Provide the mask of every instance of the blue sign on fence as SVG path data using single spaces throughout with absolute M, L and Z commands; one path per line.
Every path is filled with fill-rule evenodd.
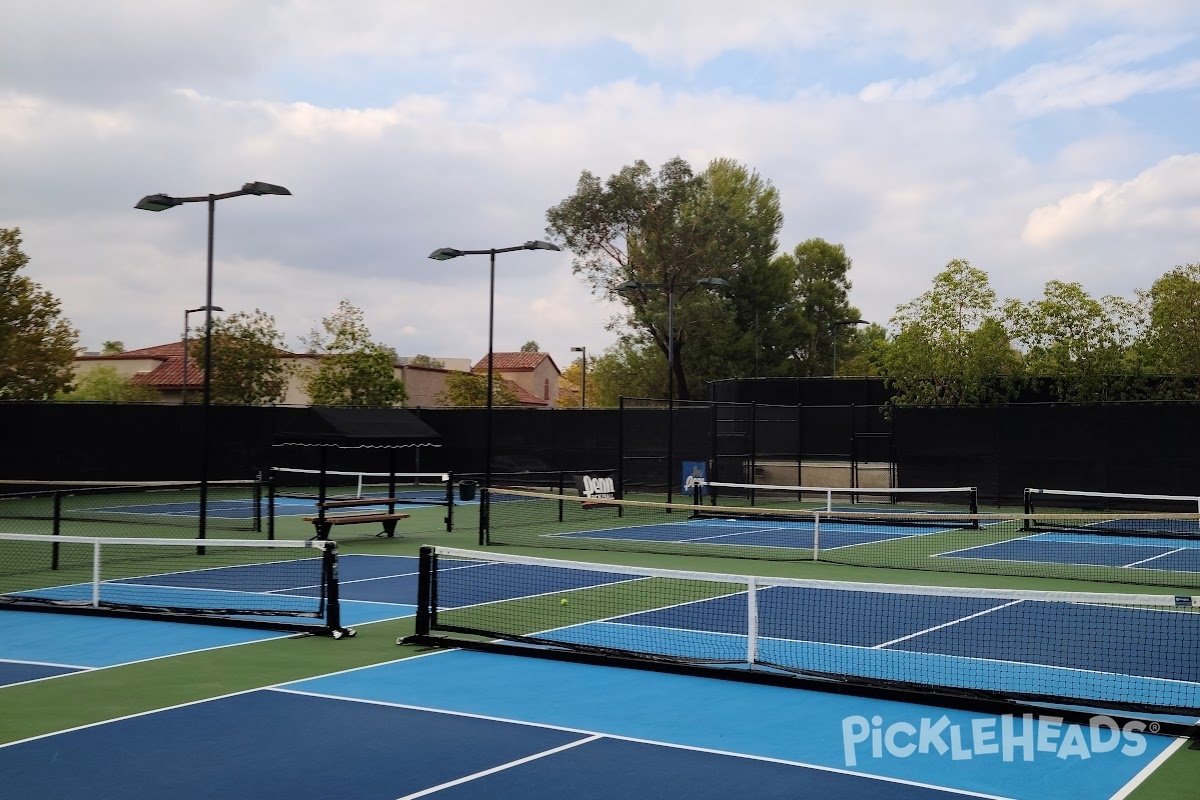
M 706 494 L 706 487 L 703 482 L 706 480 L 706 463 L 702 461 L 684 461 L 682 464 L 682 485 L 684 493 L 691 494 L 697 480 L 701 481 L 700 488 L 701 494 Z

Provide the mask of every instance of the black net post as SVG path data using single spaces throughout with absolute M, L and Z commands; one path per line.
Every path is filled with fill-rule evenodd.
M 415 624 L 415 632 L 417 636 L 428 636 L 431 630 L 432 590 L 432 577 L 434 570 L 434 561 L 433 548 L 429 546 L 422 546 L 419 551 L 419 563 L 417 593 L 417 606 Z M 485 487 L 482 491 L 486 493 L 488 491 Z
M 490 503 L 490 487 L 486 486 L 480 488 L 480 502 L 479 521 L 478 544 L 485 547 L 489 542 L 489 525 Z
M 615 496 L 619 499 L 624 497 L 624 473 L 625 451 L 625 413 L 626 409 L 625 396 L 620 396 L 619 401 L 617 467 L 615 486 Z
M 61 513 L 62 497 L 61 492 L 55 492 L 53 498 L 53 514 L 52 531 L 53 535 L 57 536 L 61 534 Z M 51 570 L 59 570 L 60 548 L 59 542 L 55 542 L 52 546 L 52 563 Z
M 453 473 L 447 473 L 446 478 L 446 494 L 445 498 L 447 511 L 444 520 L 445 526 L 448 533 L 453 531 L 453 511 L 455 503 L 454 490 L 455 481 Z
M 276 498 L 275 474 L 273 469 L 267 473 L 267 536 L 268 540 L 274 540 L 275 536 Z
M 334 635 L 339 637 L 343 631 L 340 619 L 339 582 L 338 570 L 337 547 L 335 542 L 328 541 L 323 548 L 322 559 L 323 582 L 325 586 L 326 620 L 327 629 Z
M 262 490 L 263 476 L 261 472 L 257 472 L 255 476 L 254 484 L 252 488 L 252 493 L 253 511 L 252 509 L 253 522 L 252 526 L 254 532 L 262 532 Z

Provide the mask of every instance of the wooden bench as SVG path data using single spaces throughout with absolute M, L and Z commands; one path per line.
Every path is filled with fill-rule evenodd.
M 402 513 L 371 513 L 340 514 L 303 517 L 304 521 L 313 523 L 317 532 L 316 538 L 324 540 L 328 538 L 332 527 L 336 525 L 344 525 L 378 523 L 382 523 L 382 530 L 377 536 L 386 534 L 389 538 L 394 536 L 397 521 L 409 518 L 410 514 Z

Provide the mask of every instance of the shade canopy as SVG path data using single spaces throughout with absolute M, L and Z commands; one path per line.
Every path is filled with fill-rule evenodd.
M 291 431 L 281 432 L 275 436 L 275 446 L 331 446 L 341 448 L 375 448 L 440 447 L 441 436 L 409 410 L 384 408 L 341 408 L 315 407 L 309 409 L 303 421 Z

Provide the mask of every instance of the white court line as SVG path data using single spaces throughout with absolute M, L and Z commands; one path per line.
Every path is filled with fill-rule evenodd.
M 1180 737 L 1171 743 L 1157 756 L 1147 764 L 1124 786 L 1109 799 L 1111 800 L 1125 800 L 1154 772 L 1172 755 L 1188 742 L 1187 737 Z
M 93 667 L 81 665 L 42 661 L 7 658 L 1 658 L 0 663 L 8 663 L 35 666 L 40 666 L 81 670 L 93 669 Z
M 1137 566 L 1161 558 L 1191 549 L 1190 548 L 1182 547 L 1144 559 L 1120 566 L 1120 568 L 1128 568 Z
M 1022 600 L 1016 600 L 934 626 L 888 641 L 873 646 L 872 649 L 880 649 L 942 629 L 1010 607 L 1025 601 Z
M 378 706 L 399 708 L 478 720 L 507 723 L 524 727 L 533 727 L 614 740 L 731 757 L 740 759 L 798 767 L 830 773 L 860 777 L 883 782 L 937 790 L 968 797 L 983 798 L 987 800 L 1013 800 L 1009 797 L 975 792 L 967 790 L 812 763 L 669 742 L 601 732 L 591 730 L 489 715 L 443 709 L 397 702 L 368 699 L 274 687 L 270 691 L 275 691 Z
M 398 800 L 412 800 L 438 792 L 444 789 L 460 785 L 550 756 L 557 754 L 570 749 L 602 739 L 602 735 L 596 734 L 547 750 L 518 759 L 450 781 L 413 793 L 403 796 Z

